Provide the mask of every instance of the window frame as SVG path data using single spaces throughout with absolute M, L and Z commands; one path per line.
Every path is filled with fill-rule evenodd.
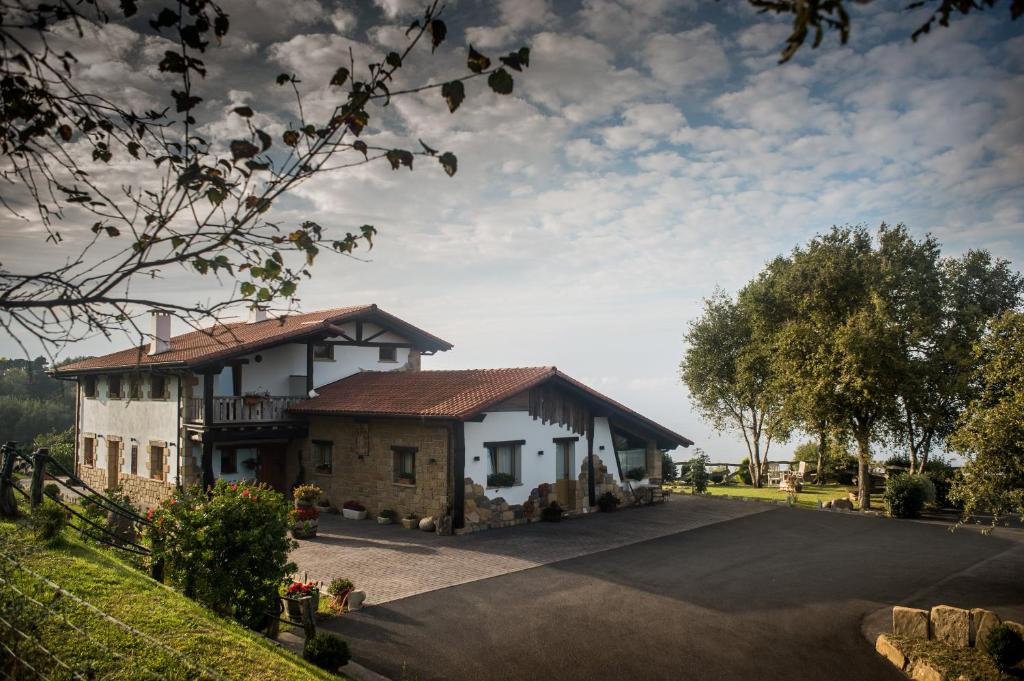
M 82 439 L 82 465 L 92 468 L 96 467 L 96 451 L 97 439 L 95 434 L 83 434 Z
M 513 484 L 508 486 L 519 486 L 523 485 L 522 476 L 522 452 L 526 442 L 525 438 L 522 440 L 514 440 L 487 442 L 483 443 L 488 452 L 488 458 L 490 471 L 488 477 L 493 474 L 504 473 L 504 471 L 498 470 L 498 450 L 503 447 L 511 447 L 511 459 L 513 472 L 510 474 L 514 480 Z M 497 486 L 489 485 L 486 487 L 497 488 Z
M 411 446 L 396 445 L 391 447 L 392 453 L 392 483 L 399 485 L 413 487 L 417 485 L 416 460 L 419 447 Z M 406 456 L 411 457 L 411 481 L 407 482 L 403 481 L 403 476 L 406 472 L 403 465 Z
M 129 467 L 129 473 L 134 476 L 138 476 L 138 464 L 139 444 L 133 441 L 131 443 Z
M 107 398 L 111 400 L 115 399 L 119 400 L 123 398 L 124 386 L 124 380 L 122 374 L 107 374 Z M 117 391 L 113 391 L 114 381 L 116 381 Z
M 167 446 L 166 442 L 159 442 L 151 441 L 148 446 L 149 460 L 149 478 L 155 480 L 166 481 L 166 473 L 164 469 L 167 452 Z M 154 475 L 154 456 L 156 456 L 156 450 L 160 450 L 160 457 L 158 469 L 159 475 Z
M 398 363 L 397 354 L 397 346 L 390 346 L 382 345 L 378 347 L 378 362 L 385 363 Z M 391 357 L 385 357 L 385 352 L 389 353 Z
M 163 375 L 150 374 L 149 384 L 150 400 L 164 400 L 169 399 L 169 397 L 167 377 Z M 154 384 L 157 381 L 161 381 L 163 390 L 159 394 L 156 392 Z
M 312 439 L 311 442 L 312 448 L 313 466 L 316 473 L 322 475 L 329 475 L 333 474 L 333 440 Z M 327 462 L 325 463 L 322 454 L 325 447 L 327 454 Z
M 142 377 L 136 374 L 132 374 L 128 376 L 128 387 L 127 394 L 129 399 L 134 400 L 140 400 L 143 398 Z
M 238 457 L 237 448 L 233 447 L 219 447 L 220 455 L 220 466 L 219 470 L 221 475 L 238 474 Z M 230 469 L 225 469 L 225 457 L 230 457 L 231 464 Z
M 557 437 L 552 439 L 555 446 L 556 468 L 556 480 L 577 480 L 575 467 L 576 455 L 576 443 L 581 439 L 577 436 L 569 437 Z M 562 448 L 568 448 L 572 458 L 573 464 L 572 468 L 565 467 L 566 451 Z M 558 477 L 557 471 L 560 464 L 564 468 L 563 473 L 565 477 Z
M 84 397 L 88 399 L 95 399 L 97 395 L 98 382 L 96 376 L 85 376 L 83 380 L 82 389 Z
M 313 360 L 316 361 L 335 361 L 335 346 L 331 343 L 314 343 L 312 348 Z M 323 348 L 327 350 L 326 356 L 318 354 L 318 350 L 323 350 Z

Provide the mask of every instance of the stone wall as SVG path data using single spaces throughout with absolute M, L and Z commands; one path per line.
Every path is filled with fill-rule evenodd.
M 131 500 L 133 504 L 145 511 L 156 506 L 175 492 L 174 483 L 123 473 L 118 476 L 120 484 Z
M 301 478 L 320 487 L 333 505 L 340 508 L 347 500 L 355 500 L 366 506 L 371 515 L 385 509 L 395 510 L 401 517 L 410 511 L 420 517 L 441 515 L 447 510 L 449 494 L 449 430 L 447 426 L 400 419 L 375 419 L 360 423 L 352 418 L 332 416 L 310 416 L 308 438 L 290 443 L 287 456 L 286 479 L 290 482 L 300 479 L 299 460 L 302 467 Z M 416 447 L 416 479 L 413 485 L 395 482 L 393 447 Z M 316 471 L 313 459 L 313 440 L 331 441 L 333 452 L 333 469 L 330 473 Z
M 557 499 L 554 483 L 543 483 L 532 489 L 527 500 L 521 504 L 508 504 L 503 497 L 488 498 L 485 486 L 465 477 L 464 527 L 456 531 L 457 535 L 494 528 L 507 527 L 539 521 L 541 517 L 541 511 Z M 612 492 L 623 504 L 632 501 L 631 493 L 618 485 L 599 456 L 594 453 L 595 483 L 595 500 L 607 492 Z M 577 481 L 575 510 L 569 511 L 573 515 L 596 510 L 597 506 L 589 507 L 587 457 L 583 457 Z
M 77 467 L 77 474 L 84 482 L 96 490 L 100 492 L 104 491 L 107 486 L 107 469 L 94 466 L 88 466 L 83 463 L 79 463 Z

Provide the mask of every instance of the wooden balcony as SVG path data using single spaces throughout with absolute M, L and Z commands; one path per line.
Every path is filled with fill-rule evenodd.
M 213 397 L 213 415 L 212 424 L 205 424 L 203 404 L 203 398 L 189 398 L 186 413 L 186 422 L 197 423 L 208 425 L 221 424 L 267 423 L 288 421 L 292 419 L 286 411 L 287 407 L 306 398 L 302 396 L 271 396 L 264 398 L 257 398 L 242 396 Z

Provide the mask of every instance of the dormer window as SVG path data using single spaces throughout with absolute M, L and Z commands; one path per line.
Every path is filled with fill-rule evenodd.
M 319 344 L 314 344 L 313 349 L 313 356 L 314 360 L 323 361 L 332 361 L 335 359 L 334 354 L 334 344 L 321 343 Z
M 393 346 L 381 346 L 379 349 L 379 362 L 397 362 L 397 348 Z

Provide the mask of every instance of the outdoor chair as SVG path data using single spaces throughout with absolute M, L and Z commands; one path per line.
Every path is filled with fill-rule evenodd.
M 807 471 L 807 464 L 804 460 L 799 463 L 798 469 L 794 473 L 795 479 L 801 482 L 804 482 Z
M 782 481 L 782 474 L 779 468 L 779 463 L 767 463 L 767 470 L 766 470 L 768 485 L 770 486 L 779 485 Z

